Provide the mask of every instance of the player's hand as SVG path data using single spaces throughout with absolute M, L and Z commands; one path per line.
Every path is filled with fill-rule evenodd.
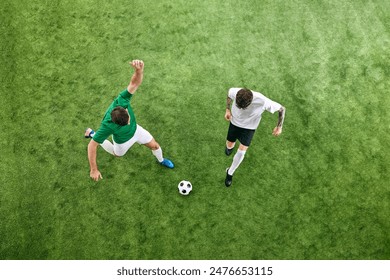
M 144 62 L 141 60 L 134 60 L 130 62 L 130 65 L 136 70 L 143 70 L 144 66 Z
M 225 118 L 227 121 L 230 121 L 232 116 L 231 113 L 232 112 L 228 109 L 226 109 Z
M 275 127 L 272 134 L 277 137 L 278 136 L 282 133 L 282 128 L 280 127 Z
M 103 178 L 99 170 L 91 170 L 90 172 L 90 176 L 94 181 L 98 181 L 99 179 L 103 179 Z

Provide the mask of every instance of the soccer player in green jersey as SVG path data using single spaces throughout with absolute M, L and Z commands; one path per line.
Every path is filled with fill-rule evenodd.
M 136 142 L 145 146 L 152 150 L 153 155 L 157 158 L 158 162 L 162 165 L 169 168 L 173 168 L 174 164 L 169 159 L 163 158 L 162 150 L 160 146 L 149 132 L 136 123 L 136 119 L 130 105 L 130 101 L 138 87 L 141 85 L 143 78 L 144 62 L 141 60 L 134 60 L 130 62 L 135 71 L 126 89 L 120 93 L 118 97 L 111 103 L 104 116 L 99 129 L 96 132 L 90 128 L 85 131 L 85 138 L 92 138 L 88 146 L 88 156 L 90 167 L 90 177 L 96 181 L 103 178 L 97 166 L 97 147 L 100 145 L 107 152 L 115 156 L 121 156 L 125 155 L 132 145 Z M 106 139 L 111 135 L 113 136 L 113 143 Z

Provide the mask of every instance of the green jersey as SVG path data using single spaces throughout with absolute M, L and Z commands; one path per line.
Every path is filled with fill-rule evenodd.
M 99 129 L 96 132 L 93 137 L 93 140 L 101 144 L 111 135 L 113 135 L 113 139 L 116 143 L 120 144 L 124 143 L 133 137 L 135 133 L 137 124 L 134 113 L 130 105 L 130 101 L 133 95 L 129 93 L 126 89 L 120 93 L 118 97 L 113 101 L 107 110 L 104 116 Z M 113 122 L 111 118 L 111 113 L 115 107 L 120 106 L 128 110 L 130 117 L 130 122 L 128 125 L 122 126 Z

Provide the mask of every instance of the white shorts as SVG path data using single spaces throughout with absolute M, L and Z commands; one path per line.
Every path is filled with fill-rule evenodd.
M 149 132 L 139 125 L 137 123 L 137 126 L 136 131 L 133 137 L 126 142 L 121 144 L 117 144 L 113 139 L 114 148 L 114 152 L 116 156 L 121 156 L 125 155 L 127 151 L 131 148 L 134 143 L 136 142 L 139 144 L 146 144 L 152 141 L 153 137 L 152 136 Z

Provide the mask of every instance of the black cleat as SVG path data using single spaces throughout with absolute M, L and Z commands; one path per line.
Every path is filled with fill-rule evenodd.
M 225 154 L 228 156 L 232 153 L 234 148 L 228 149 L 226 146 L 225 149 Z
M 227 167 L 226 172 L 225 185 L 226 187 L 230 187 L 232 183 L 233 176 L 228 174 L 229 167 L 228 169 Z

